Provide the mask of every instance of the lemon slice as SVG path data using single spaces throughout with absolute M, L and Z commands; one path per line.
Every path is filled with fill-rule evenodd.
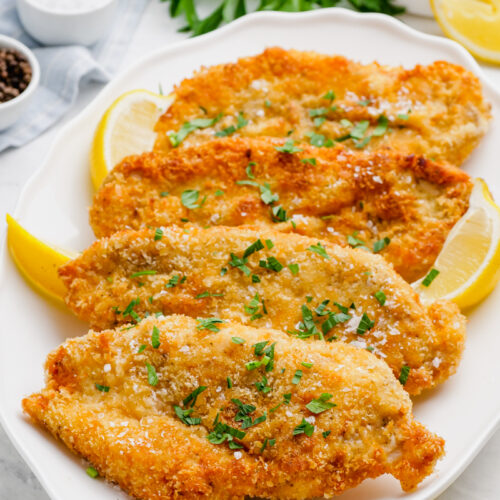
M 459 42 L 478 58 L 495 63 L 500 63 L 500 0 L 430 0 L 437 21 L 447 36 Z
M 476 179 L 470 198 L 469 209 L 451 230 L 440 253 L 432 267 L 440 273 L 425 287 L 425 278 L 412 284 L 424 302 L 430 302 L 441 298 L 453 300 L 462 308 L 467 308 L 484 299 L 494 288 L 500 277 L 500 208 L 494 203 L 486 184 L 482 179 Z
M 110 170 L 121 160 L 128 155 L 141 153 L 152 150 L 156 137 L 154 126 L 161 115 L 170 105 L 174 99 L 173 95 L 167 96 L 159 95 L 146 90 L 140 89 L 128 92 L 117 98 L 104 114 L 96 129 L 91 151 L 90 161 L 92 182 L 95 189 L 99 187 Z
M 20 271 L 31 284 L 39 291 L 58 301 L 62 302 L 67 290 L 60 279 L 57 271 L 59 267 L 68 261 L 78 256 L 77 252 L 69 252 L 47 244 L 37 239 L 27 231 L 14 219 L 8 214 L 6 218 L 8 223 L 7 243 L 12 257 Z

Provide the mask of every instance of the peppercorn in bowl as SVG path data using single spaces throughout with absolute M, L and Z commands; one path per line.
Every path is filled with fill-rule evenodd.
M 4 130 L 14 124 L 23 113 L 31 100 L 39 83 L 40 75 L 40 70 L 38 62 L 32 51 L 23 44 L 14 39 L 0 34 L 0 130 Z

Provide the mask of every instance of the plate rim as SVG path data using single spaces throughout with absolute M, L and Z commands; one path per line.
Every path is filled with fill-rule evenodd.
M 57 132 L 38 167 L 34 171 L 24 185 L 19 195 L 14 212 L 14 217 L 18 220 L 24 201 L 40 176 L 51 168 L 50 159 L 62 138 L 87 117 L 92 115 L 98 102 L 104 99 L 117 80 L 123 80 L 130 74 L 153 62 L 156 58 L 167 57 L 172 53 L 184 48 L 195 48 L 199 44 L 230 36 L 235 31 L 246 28 L 263 20 L 285 23 L 292 19 L 302 18 L 306 21 L 315 18 L 329 18 L 336 21 L 344 19 L 350 22 L 354 20 L 359 24 L 367 24 L 389 29 L 397 34 L 412 39 L 415 43 L 419 41 L 440 45 L 455 53 L 456 57 L 464 61 L 463 66 L 474 73 L 479 79 L 484 89 L 500 102 L 500 92 L 469 52 L 455 41 L 439 36 L 421 32 L 390 16 L 377 13 L 361 13 L 339 7 L 334 7 L 298 13 L 267 11 L 251 13 L 207 34 L 178 41 L 150 52 L 138 61 L 123 69 L 102 88 L 87 105 Z M 451 472 L 441 477 L 436 476 L 433 486 L 429 485 L 428 491 L 417 500 L 428 500 L 435 498 L 448 488 L 474 459 L 496 430 L 500 428 L 500 410 L 497 415 L 483 431 L 477 440 L 473 450 L 464 457 Z M 14 447 L 32 471 L 50 498 L 54 500 L 60 500 L 52 486 L 25 445 L 18 441 L 15 432 L 11 429 L 2 405 L 0 404 L 0 424 Z M 0 290 L 6 286 L 4 278 L 7 259 L 7 228 L 0 241 Z M 0 403 L 3 399 L 3 391 L 0 387 Z

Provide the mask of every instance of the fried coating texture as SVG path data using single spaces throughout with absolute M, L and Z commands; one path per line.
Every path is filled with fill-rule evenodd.
M 358 232 L 357 237 L 371 248 L 375 242 L 387 237 L 392 241 L 381 253 L 407 281 L 414 281 L 426 274 L 438 255 L 450 230 L 467 209 L 472 184 L 467 174 L 447 164 L 433 162 L 420 156 L 402 154 L 391 150 L 371 152 L 354 151 L 340 145 L 334 148 L 317 148 L 305 145 L 302 151 L 292 154 L 276 151 L 284 143 L 283 139 L 259 138 L 228 138 L 176 150 L 167 155 L 149 153 L 125 159 L 111 172 L 95 197 L 90 212 L 90 221 L 97 237 L 107 236 L 125 228 L 139 229 L 148 226 L 167 226 L 180 223 L 184 219 L 203 227 L 214 225 L 236 226 L 251 223 L 285 231 L 291 231 L 343 245 L 348 245 L 348 235 Z M 190 209 L 181 203 L 181 195 L 188 189 L 199 191 L 196 208 Z M 280 198 L 271 205 L 259 189 L 267 183 L 272 193 Z M 273 212 L 280 205 L 292 221 L 279 222 Z M 303 161 L 314 158 L 315 165 Z
M 23 400 L 25 413 L 60 439 L 74 452 L 88 459 L 104 477 L 117 483 L 134 497 L 145 499 L 187 498 L 242 499 L 246 496 L 272 498 L 302 499 L 336 495 L 368 478 L 390 473 L 399 480 L 404 490 L 411 490 L 433 470 L 435 462 L 443 455 L 444 441 L 413 420 L 411 401 L 385 364 L 370 353 L 341 343 L 311 343 L 305 353 L 302 342 L 276 330 L 252 328 L 238 324 L 221 325 L 218 332 L 199 329 L 200 324 L 185 316 L 149 318 L 128 331 L 109 330 L 69 340 L 49 355 L 46 365 L 47 385 L 41 392 Z M 220 422 L 247 434 L 232 441 L 242 446 L 239 450 L 229 449 L 228 441 L 215 445 L 206 438 L 212 432 L 217 414 Z M 266 341 L 274 346 L 273 366 L 247 370 L 246 364 L 263 358 L 255 353 L 254 344 Z M 336 406 L 315 414 L 305 406 L 325 393 Z M 246 428 L 234 399 L 255 408 L 247 414 L 252 422 L 264 414 L 266 420 Z M 202 419 L 198 425 L 185 425 L 173 410 L 176 405 L 181 409 L 193 408 L 190 418 Z M 304 417 L 314 427 L 312 435 L 293 433 Z M 201 385 L 206 387 L 193 404 L 181 402 Z M 158 328 L 160 345 L 155 350 L 150 343 L 153 327 Z M 158 382 L 153 386 L 148 380 L 147 364 L 154 367 Z M 264 375 L 271 390 L 265 393 L 256 387 Z M 293 384 L 292 380 L 297 369 L 304 371 L 299 384 Z M 244 338 L 244 344 L 236 344 L 231 338 Z M 108 392 L 99 391 L 95 384 L 109 388 Z M 301 365 L 303 361 L 313 364 L 309 369 Z M 138 352 L 141 345 L 147 346 L 143 352 Z M 233 382 L 228 389 L 227 377 Z
M 374 149 L 388 145 L 402 151 L 419 154 L 460 165 L 477 145 L 487 129 L 490 118 L 490 105 L 484 100 L 480 83 L 477 77 L 462 67 L 443 61 L 438 61 L 426 66 L 417 65 L 412 69 L 386 66 L 375 63 L 365 65 L 342 57 L 277 48 L 271 48 L 258 55 L 240 59 L 235 63 L 223 64 L 202 69 L 175 87 L 174 92 L 176 99 L 157 124 L 158 139 L 155 148 L 160 151 L 168 151 L 173 147 L 168 134 L 179 132 L 184 123 L 199 118 L 214 118 L 221 114 L 222 118 L 213 126 L 191 132 L 180 145 L 199 145 L 230 126 L 238 127 L 237 117 L 240 112 L 248 123 L 235 131 L 239 135 L 288 137 L 301 142 L 309 142 L 312 133 L 324 136 L 322 140 L 345 140 L 348 147 L 363 146 L 363 137 L 372 136 L 365 148 Z M 366 130 L 353 127 L 367 120 L 371 126 Z M 310 140 L 320 145 L 321 137 Z M 333 101 L 330 90 L 337 96 Z
M 318 241 L 304 236 L 246 228 L 218 227 L 204 230 L 196 227 L 180 228 L 174 226 L 165 229 L 160 240 L 154 230 L 126 231 L 97 241 L 79 257 L 60 268 L 60 275 L 68 290 L 66 302 L 76 315 L 96 329 L 104 329 L 136 320 L 155 312 L 184 314 L 194 317 L 217 317 L 259 327 L 270 327 L 291 332 L 309 341 L 324 337 L 330 340 L 343 340 L 361 348 L 367 348 L 386 361 L 398 378 L 404 366 L 411 367 L 405 389 L 413 395 L 442 382 L 455 371 L 463 349 L 465 336 L 465 320 L 454 303 L 440 300 L 425 308 L 413 290 L 382 257 L 360 249 L 349 249 L 323 242 L 326 258 L 311 250 L 318 247 Z M 322 326 L 326 319 L 341 312 L 343 307 L 347 317 L 336 316 L 337 324 L 329 328 Z M 375 294 L 381 291 L 386 295 L 383 306 Z M 360 333 L 361 324 L 373 322 L 371 327 Z M 251 245 L 265 247 L 250 254 Z M 315 321 L 317 332 L 311 330 Z M 328 304 L 319 306 L 326 299 Z

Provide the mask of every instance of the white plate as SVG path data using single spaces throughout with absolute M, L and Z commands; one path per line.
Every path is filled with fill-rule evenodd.
M 341 54 L 365 62 L 377 60 L 383 63 L 411 67 L 418 63 L 426 64 L 440 58 L 463 65 L 481 77 L 487 98 L 493 105 L 494 122 L 488 134 L 464 167 L 470 174 L 483 176 L 493 188 L 500 185 L 500 170 L 498 166 L 498 146 L 500 142 L 500 96 L 482 76 L 480 68 L 466 51 L 453 42 L 419 33 L 386 16 L 371 14 L 361 15 L 338 8 L 300 14 L 262 13 L 246 17 L 206 36 L 185 41 L 154 53 L 110 83 L 86 110 L 62 130 L 41 167 L 22 192 L 15 216 L 32 232 L 48 241 L 73 249 L 83 249 L 93 240 L 87 221 L 87 208 L 92 198 L 87 159 L 94 129 L 104 109 L 124 91 L 140 87 L 156 90 L 160 81 L 165 91 L 200 66 L 235 60 L 239 57 L 258 53 L 269 45 Z M 4 247 L 1 258 L 0 301 L 1 332 L 0 337 L 0 415 L 6 430 L 53 500 L 109 500 L 126 496 L 104 482 L 87 477 L 83 465 L 47 434 L 29 423 L 22 415 L 20 403 L 22 397 L 40 389 L 43 384 L 43 363 L 48 352 L 67 338 L 85 333 L 87 327 L 66 311 L 48 303 L 31 289 L 19 275 Z M 388 477 L 371 480 L 341 497 L 345 500 L 406 499 L 419 500 L 434 498 L 450 484 L 472 459 L 496 428 L 500 419 L 500 394 L 498 390 L 498 356 L 500 349 L 497 315 L 500 293 L 500 287 L 469 316 L 467 349 L 457 375 L 437 390 L 415 402 L 415 413 L 417 418 L 446 439 L 446 458 L 440 462 L 436 473 L 425 481 L 415 493 L 404 496 L 396 481 Z

